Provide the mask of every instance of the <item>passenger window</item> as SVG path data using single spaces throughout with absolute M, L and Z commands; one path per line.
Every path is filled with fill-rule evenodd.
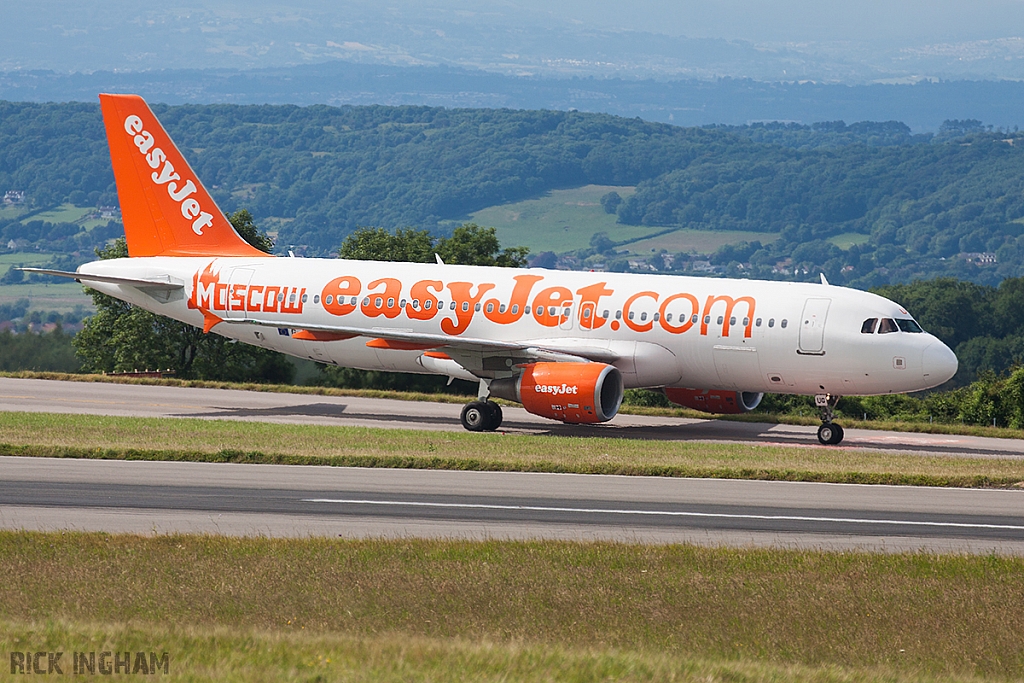
M 499 313 L 503 313 L 502 314 L 506 312 L 506 306 L 503 304 L 502 303 L 499 307 Z
M 607 319 L 608 319 L 610 315 L 610 311 L 606 309 L 602 312 L 602 318 Z
M 449 309 L 452 310 L 456 310 L 457 305 L 455 301 L 451 301 L 450 304 Z
M 621 310 L 617 310 L 615 315 L 615 319 L 617 320 L 621 319 L 622 315 L 622 311 Z
M 717 324 L 719 325 L 722 325 L 724 321 L 724 316 L 719 316 L 717 320 Z
M 768 323 L 768 327 L 773 329 L 775 322 L 776 321 L 772 318 L 773 319 L 769 319 Z
M 350 301 L 350 305 L 355 306 L 357 303 L 357 298 L 355 297 L 351 297 Z
M 589 307 L 583 310 L 583 317 L 588 320 L 591 316 L 591 310 Z
M 630 311 L 628 315 L 629 320 L 633 320 L 636 312 Z
M 731 315 L 729 324 L 733 327 L 736 323 L 736 317 Z
M 642 312 L 641 315 L 641 321 L 646 321 L 647 317 L 647 313 L 646 312 Z
M 489 313 L 493 312 L 494 308 L 494 304 L 493 303 L 489 303 L 486 308 L 486 311 Z
M 556 316 L 557 308 L 554 306 L 549 306 L 548 309 L 548 315 L 552 317 Z
M 401 299 L 399 303 L 399 307 L 401 308 L 405 308 L 406 306 L 407 301 L 405 299 Z
M 478 304 L 475 304 L 474 311 L 476 312 L 480 312 L 481 310 L 482 305 L 480 303 L 476 303 Z
M 469 302 L 463 302 L 462 304 L 462 308 L 463 312 L 468 312 L 469 310 Z
M 861 329 L 861 334 L 873 334 L 877 323 L 877 318 L 869 318 L 863 322 Z
M 755 321 L 755 325 L 756 327 L 760 327 L 762 324 L 762 320 L 761 318 L 757 318 Z
M 750 319 L 746 317 L 743 319 L 742 325 L 745 327 L 749 325 L 750 321 Z
M 383 304 L 383 300 L 382 297 L 376 297 L 375 300 L 374 304 L 376 308 L 381 308 Z
M 320 296 L 318 295 L 314 295 L 314 304 L 319 303 L 320 301 Z
M 428 310 L 432 308 L 432 300 L 429 299 L 424 302 L 424 308 Z
M 529 305 L 527 305 L 524 310 L 525 315 L 529 315 L 531 312 L 531 306 Z M 515 308 L 514 306 L 513 312 L 515 312 Z
M 691 324 L 695 324 L 697 323 L 699 319 L 698 315 L 694 314 L 693 314 L 691 318 Z
M 395 299 L 393 298 L 388 298 L 387 305 L 388 308 L 393 308 L 395 303 Z
M 898 331 L 898 327 L 893 319 L 881 319 L 878 329 L 878 334 L 894 333 Z
M 365 306 L 369 306 L 370 302 L 370 301 L 369 297 L 367 297 L 363 299 L 362 305 L 365 307 Z
M 327 305 L 331 305 L 333 302 L 333 295 L 327 295 L 324 300 Z
M 710 324 L 711 320 L 711 318 L 709 315 L 705 315 L 703 320 L 704 324 Z
M 667 313 L 665 318 L 667 322 L 671 322 L 673 314 L 671 313 Z M 655 314 L 655 318 L 657 321 L 658 317 L 658 314 Z
M 781 328 L 786 328 L 788 324 L 788 320 L 787 319 L 783 319 L 780 324 Z
M 923 330 L 917 322 L 911 319 L 896 319 L 896 323 L 901 331 L 911 333 L 923 333 Z
M 512 305 L 511 312 L 513 315 L 518 314 L 518 310 L 519 308 L 518 304 Z

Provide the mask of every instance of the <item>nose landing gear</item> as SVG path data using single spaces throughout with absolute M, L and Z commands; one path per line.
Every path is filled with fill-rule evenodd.
M 840 397 L 827 394 L 820 394 L 815 396 L 815 404 L 820 409 L 822 418 L 822 425 L 818 428 L 817 437 L 819 441 L 822 445 L 837 445 L 844 439 L 844 431 L 841 426 L 833 422 L 834 416 L 834 409 Z

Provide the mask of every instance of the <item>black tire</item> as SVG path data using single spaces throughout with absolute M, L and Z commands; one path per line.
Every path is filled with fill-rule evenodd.
M 833 424 L 835 434 L 832 441 L 832 445 L 837 445 L 843 441 L 845 435 L 843 428 L 837 424 Z
M 502 408 L 495 402 L 488 400 L 485 404 L 490 413 L 488 422 L 485 429 L 488 431 L 495 431 L 500 427 L 503 420 Z
M 822 445 L 832 445 L 838 442 L 834 440 L 839 433 L 842 433 L 837 430 L 837 426 L 829 422 L 826 422 L 819 426 L 817 433 L 817 438 Z
M 460 418 L 463 427 L 467 430 L 473 432 L 480 432 L 486 430 L 491 420 L 491 412 L 485 402 L 481 401 L 474 401 L 464 406 Z

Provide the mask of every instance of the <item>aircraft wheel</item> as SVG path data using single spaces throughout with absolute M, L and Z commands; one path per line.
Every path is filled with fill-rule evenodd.
M 824 445 L 835 445 L 841 442 L 844 436 L 844 432 L 841 426 L 830 422 L 825 422 L 818 428 L 817 437 L 820 443 Z
M 494 431 L 498 429 L 502 423 L 503 417 L 501 406 L 493 401 L 487 400 L 485 405 L 489 411 L 489 418 L 488 423 L 485 429 L 488 431 Z
M 492 412 L 484 401 L 474 401 L 464 406 L 460 417 L 462 425 L 466 430 L 473 432 L 478 432 L 485 431 L 492 420 Z

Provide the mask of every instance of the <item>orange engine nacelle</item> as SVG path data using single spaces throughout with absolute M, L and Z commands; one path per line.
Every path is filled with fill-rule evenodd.
M 717 414 L 735 414 L 748 412 L 756 408 L 763 397 L 763 393 L 729 391 L 707 390 L 672 387 L 663 390 L 670 401 L 678 405 L 705 412 Z
M 525 365 L 519 377 L 498 379 L 491 382 L 490 389 L 491 395 L 519 402 L 530 413 L 572 424 L 605 422 L 613 418 L 619 409 L 623 396 L 623 386 L 621 374 L 614 366 L 598 363 L 536 363 Z

